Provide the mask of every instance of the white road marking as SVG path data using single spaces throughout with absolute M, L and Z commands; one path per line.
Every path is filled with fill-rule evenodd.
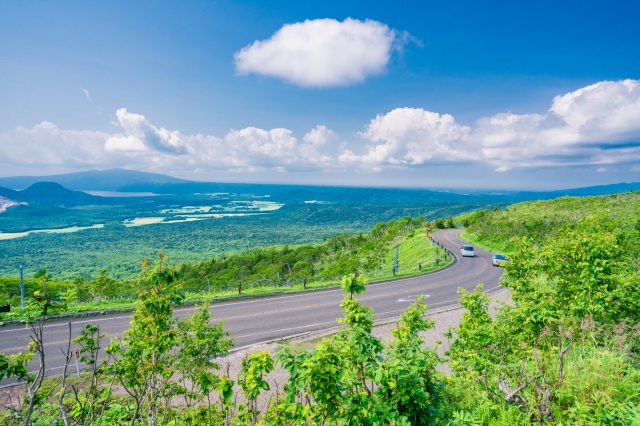
M 413 302 L 421 295 L 409 295 L 397 300 L 397 302 Z M 425 299 L 430 297 L 431 296 L 427 294 L 423 294 L 423 295 Z

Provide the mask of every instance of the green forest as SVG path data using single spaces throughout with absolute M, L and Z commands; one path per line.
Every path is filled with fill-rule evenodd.
M 262 267 L 261 256 L 288 259 L 275 265 L 291 265 L 289 248 L 245 252 L 247 264 L 224 258 L 174 269 L 162 255 L 155 263 L 146 260 L 132 325 L 122 338 L 103 343 L 98 328 L 88 324 L 74 344 L 79 345 L 83 362 L 88 366 L 79 380 L 67 374 L 46 380 L 36 373 L 27 374 L 27 361 L 43 356 L 38 343 L 44 334 L 44 317 L 66 310 L 75 292 L 62 289 L 49 290 L 46 270 L 36 278 L 44 285 L 23 314 L 34 335 L 34 343 L 23 355 L 0 355 L 0 377 L 15 377 L 26 385 L 20 406 L 0 412 L 4 424 L 98 425 L 143 424 L 172 425 L 515 425 L 523 424 L 640 425 L 640 192 L 601 196 L 516 204 L 504 210 L 492 209 L 462 215 L 454 221 L 466 225 L 466 238 L 479 245 L 507 254 L 503 284 L 510 290 L 512 303 L 502 305 L 493 316 L 481 282 L 474 292 L 459 291 L 464 312 L 460 324 L 448 331 L 449 349 L 440 357 L 436 349 L 442 343 L 425 341 L 420 333 L 435 326 L 425 315 L 428 307 L 420 297 L 399 319 L 388 342 L 373 336 L 374 312 L 357 300 L 366 291 L 367 277 L 350 273 L 340 280 L 344 293 L 340 331 L 315 342 L 311 349 L 283 344 L 275 356 L 263 350 L 247 356 L 237 378 L 220 369 L 215 358 L 227 354 L 234 344 L 221 323 L 212 323 L 206 302 L 190 319 L 173 320 L 173 308 L 185 301 L 184 285 L 230 271 L 244 271 L 248 275 Z M 347 267 L 367 264 L 367 257 L 347 254 L 379 239 L 389 244 L 415 239 L 422 233 L 423 218 L 405 219 L 375 226 L 366 234 L 331 238 L 320 247 L 302 247 L 308 260 L 323 250 L 360 261 Z M 265 380 L 276 367 L 286 370 L 290 379 L 281 385 L 266 407 L 257 403 L 262 394 L 273 391 Z M 100 350 L 111 356 L 105 363 L 96 359 Z
M 32 234 L 24 237 L 0 241 L 0 276 L 18 278 L 20 265 L 24 265 L 25 275 L 30 277 L 44 266 L 52 277 L 65 280 L 81 279 L 94 280 L 104 268 L 110 277 L 120 280 L 133 279 L 140 275 L 142 258 L 154 258 L 159 250 L 168 255 L 174 264 L 195 263 L 257 247 L 291 246 L 317 244 L 340 234 L 368 233 L 375 224 L 408 216 L 415 217 L 422 215 L 428 220 L 452 216 L 493 205 L 485 202 L 445 202 L 411 203 L 405 202 L 393 204 L 349 204 L 345 203 L 325 204 L 291 204 L 271 213 L 176 223 L 126 227 L 116 220 L 108 220 L 101 229 L 89 229 L 73 233 L 51 234 Z M 27 218 L 22 218 L 22 223 L 33 223 Z M 8 219 L 5 212 L 1 220 Z

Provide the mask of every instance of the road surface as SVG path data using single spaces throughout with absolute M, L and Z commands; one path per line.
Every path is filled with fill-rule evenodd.
M 340 304 L 344 295 L 340 288 L 287 295 L 215 303 L 210 306 L 215 320 L 226 320 L 226 329 L 230 331 L 237 347 L 273 340 L 303 333 L 321 330 L 336 326 L 336 319 L 342 316 Z M 460 245 L 464 243 L 459 237 L 460 229 L 451 229 L 436 232 L 433 237 L 457 256 L 456 262 L 448 268 L 420 276 L 387 282 L 368 285 L 366 292 L 357 298 L 373 309 L 377 320 L 398 316 L 421 294 L 425 294 L 425 301 L 432 310 L 457 303 L 458 299 L 456 292 L 459 286 L 471 291 L 478 283 L 484 283 L 487 292 L 498 288 L 503 268 L 492 267 L 492 253 L 476 248 L 474 258 L 460 256 Z M 72 322 L 72 336 L 76 337 L 87 322 L 99 326 L 101 332 L 106 333 L 103 343 L 105 348 L 111 338 L 120 337 L 129 326 L 131 313 L 49 322 L 45 326 L 45 346 L 48 375 L 62 374 L 64 359 L 61 348 L 66 348 L 69 335 L 68 322 Z M 0 353 L 10 354 L 24 351 L 30 340 L 30 330 L 21 325 L 0 328 Z M 196 307 L 183 307 L 175 309 L 175 316 L 181 318 L 191 315 Z M 38 368 L 34 361 L 32 369 Z M 71 364 L 70 369 L 75 370 L 75 366 Z M 11 382 L 5 379 L 2 384 Z

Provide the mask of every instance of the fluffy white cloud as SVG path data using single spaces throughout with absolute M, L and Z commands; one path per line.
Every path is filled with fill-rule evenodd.
M 29 129 L 22 127 L 0 135 L 0 168 L 33 169 L 35 175 L 45 168 L 72 169 L 127 167 L 160 172 L 185 173 L 235 172 L 348 171 L 377 171 L 387 168 L 408 168 L 447 163 L 489 163 L 498 171 L 514 169 L 571 166 L 593 166 L 593 170 L 607 172 L 619 164 L 628 165 L 629 172 L 637 172 L 640 161 L 640 81 L 626 80 L 615 82 L 601 82 L 555 98 L 546 113 L 522 115 L 506 113 L 480 119 L 472 126 L 461 125 L 452 116 L 414 108 L 399 108 L 377 116 L 351 140 L 342 139 L 328 127 L 319 124 L 298 139 L 289 128 L 277 128 L 269 130 L 252 127 L 230 131 L 222 137 L 210 135 L 188 135 L 154 125 L 143 115 L 130 113 L 123 107 L 116 112 L 118 131 L 113 133 L 59 129 L 55 124 L 45 121 Z
M 11 132 L 0 134 L 0 164 L 15 165 L 37 169 L 41 168 L 62 167 L 81 168 L 100 167 L 105 156 L 104 141 L 108 134 L 101 132 L 66 130 L 59 129 L 54 123 L 45 121 L 30 128 L 20 127 Z
M 634 79 L 614 82 L 600 82 L 561 96 L 555 97 L 549 111 L 545 114 L 520 115 L 502 114 L 478 120 L 472 136 L 483 148 L 484 158 L 496 166 L 500 172 L 515 168 L 576 165 L 595 165 L 640 162 L 640 82 Z
M 223 139 L 215 139 L 211 137 L 201 138 L 199 147 L 206 148 L 201 150 L 192 150 L 200 155 L 208 150 L 206 157 L 212 164 L 221 167 L 233 168 L 237 171 L 260 171 L 264 170 L 287 171 L 302 169 L 313 169 L 330 164 L 333 157 L 329 146 L 325 147 L 329 137 L 335 134 L 324 126 L 319 126 L 305 135 L 302 142 L 295 138 L 290 130 L 282 128 L 267 130 L 251 127 L 240 130 L 232 130 L 225 135 Z M 206 140 L 210 143 L 203 145 Z
M 359 136 L 369 144 L 363 152 L 355 153 L 353 147 L 346 148 L 338 157 L 343 164 L 357 164 L 361 168 L 378 170 L 386 166 L 416 166 L 429 163 L 466 162 L 483 162 L 492 164 L 499 171 L 521 168 L 560 166 L 601 166 L 622 163 L 640 162 L 640 82 L 634 79 L 614 82 L 601 82 L 555 98 L 547 113 L 521 115 L 506 113 L 479 119 L 474 126 L 459 125 L 452 116 L 418 109 L 400 108 L 376 117 Z M 604 166 L 597 171 L 607 171 Z
M 107 139 L 105 146 L 106 151 L 113 152 L 121 151 L 124 152 L 132 151 L 136 152 L 147 151 L 157 151 L 175 154 L 186 154 L 184 143 L 179 132 L 172 132 L 162 128 L 158 128 L 150 123 L 143 115 L 129 113 L 124 107 L 117 110 L 116 115 L 118 122 L 125 132 L 125 134 L 115 135 Z
M 289 129 L 279 128 L 268 130 L 251 127 L 239 130 L 231 130 L 222 138 L 209 135 L 187 135 L 155 126 L 142 115 L 130 113 L 124 107 L 116 112 L 117 124 L 123 132 L 112 134 L 101 132 L 63 130 L 47 121 L 28 129 L 21 127 L 12 132 L 0 134 L 0 164 L 10 164 L 15 168 L 23 168 L 45 166 L 49 167 L 58 166 L 62 169 L 120 167 L 140 168 L 148 171 L 201 172 L 214 170 L 236 172 L 311 170 L 334 166 L 337 135 L 325 126 L 318 126 L 307 133 L 300 142 Z
M 234 54 L 236 69 L 241 74 L 253 73 L 280 78 L 298 85 L 320 87 L 351 85 L 362 81 L 368 76 L 383 72 L 389 60 L 394 44 L 405 42 L 408 37 L 397 37 L 396 32 L 380 22 L 369 20 L 362 21 L 348 18 L 341 22 L 331 19 L 307 20 L 301 23 L 286 24 L 269 39 L 255 42 Z
M 564 120 L 568 127 L 578 133 L 578 137 L 582 142 L 611 143 L 635 138 L 640 140 L 640 82 L 636 80 L 626 80 L 615 82 L 600 82 L 555 98 L 549 112 L 555 114 Z
M 367 128 L 358 135 L 370 144 L 364 153 L 358 154 L 349 149 L 345 149 L 340 156 L 340 160 L 344 163 L 358 163 L 379 169 L 382 165 L 419 165 L 428 162 L 451 162 L 466 161 L 477 159 L 478 152 L 468 141 L 469 128 L 458 124 L 452 116 L 447 114 L 441 115 L 421 109 L 400 108 L 383 115 L 379 115 L 368 124 Z
M 323 125 L 319 125 L 304 135 L 303 140 L 309 144 L 316 146 L 328 145 L 334 143 L 340 139 L 337 134 L 327 127 Z

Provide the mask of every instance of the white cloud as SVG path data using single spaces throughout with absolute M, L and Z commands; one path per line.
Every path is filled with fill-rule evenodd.
M 267 170 L 286 171 L 304 169 L 313 169 L 330 164 L 333 157 L 330 153 L 325 153 L 325 144 L 334 133 L 329 129 L 323 126 L 319 126 L 305 135 L 302 142 L 295 138 L 290 130 L 282 128 L 267 130 L 251 127 L 240 130 L 231 130 L 219 143 L 225 152 L 224 160 L 220 165 L 230 166 L 246 171 Z
M 11 132 L 0 134 L 0 163 L 30 167 L 37 169 L 52 167 L 77 167 L 82 168 L 99 167 L 105 157 L 104 146 L 104 141 L 108 134 L 100 132 L 67 130 L 60 129 L 53 123 L 45 121 L 30 128 L 19 127 Z
M 89 90 L 85 88 L 82 89 L 85 97 L 88 101 L 92 101 L 92 99 Z
M 397 37 L 396 32 L 380 22 L 369 20 L 362 21 L 348 18 L 341 22 L 331 19 L 307 20 L 301 23 L 286 24 L 269 39 L 255 42 L 234 53 L 234 59 L 237 71 L 241 74 L 253 73 L 280 78 L 300 86 L 315 87 L 344 86 L 362 82 L 367 76 L 381 74 L 389 61 L 392 49 L 411 39 L 407 34 Z
M 113 134 L 101 132 L 64 130 L 49 122 L 43 122 L 30 129 L 20 127 L 14 131 L 0 135 L 0 163 L 11 164 L 14 168 L 43 167 L 54 167 L 72 169 L 128 167 L 161 172 L 169 170 L 177 172 L 209 171 L 213 170 L 233 172 L 316 170 L 333 167 L 338 138 L 332 130 L 320 125 L 310 131 L 299 141 L 289 129 L 279 128 L 268 130 L 252 127 L 230 131 L 222 138 L 210 135 L 187 135 L 156 126 L 142 115 L 131 113 L 122 107 L 116 111 L 117 125 L 121 132 Z
M 179 132 L 172 132 L 162 128 L 158 128 L 150 123 L 144 116 L 127 112 L 126 108 L 121 108 L 116 111 L 116 116 L 119 124 L 125 131 L 125 135 L 115 135 L 106 140 L 105 149 L 110 152 L 114 152 L 119 151 L 123 152 L 132 151 L 138 152 L 145 151 L 158 151 L 176 154 L 182 154 L 186 153 L 183 141 Z
M 600 165 L 640 161 L 640 82 L 635 79 L 613 82 L 600 82 L 561 96 L 555 97 L 549 111 L 545 114 L 518 115 L 512 114 L 502 114 L 478 120 L 472 136 L 483 148 L 484 158 L 500 171 L 516 168 L 585 165 Z
M 417 108 L 399 108 L 375 117 L 352 139 L 343 139 L 327 126 L 317 125 L 299 138 L 287 128 L 263 129 L 252 127 L 230 131 L 221 137 L 212 135 L 189 135 L 155 125 L 142 115 L 129 112 L 124 108 L 116 110 L 116 132 L 63 130 L 47 120 L 30 128 L 21 127 L 0 135 L 0 168 L 6 171 L 8 166 L 25 170 L 31 167 L 37 175 L 46 167 L 74 169 L 128 167 L 151 171 L 191 174 L 218 172 L 251 173 L 255 172 L 346 171 L 372 172 L 387 169 L 407 169 L 447 163 L 490 164 L 498 171 L 533 168 L 592 166 L 595 171 L 613 170 L 615 165 L 625 164 L 629 173 L 638 172 L 640 154 L 640 81 L 626 80 L 595 84 L 555 98 L 546 113 L 523 115 L 504 113 L 480 119 L 471 126 L 460 124 L 450 114 L 440 114 Z
M 376 117 L 359 136 L 370 144 L 362 153 L 355 153 L 355 147 L 348 147 L 338 157 L 345 164 L 359 164 L 361 168 L 381 169 L 386 166 L 417 166 L 430 163 L 475 162 L 491 163 L 498 172 L 521 168 L 579 166 L 598 166 L 605 171 L 605 165 L 640 162 L 640 82 L 634 79 L 614 82 L 601 82 L 555 98 L 547 113 L 522 115 L 503 113 L 480 119 L 472 126 L 459 125 L 452 116 L 418 109 L 400 108 Z
M 468 141 L 469 128 L 458 124 L 452 116 L 447 114 L 441 115 L 421 109 L 400 108 L 383 115 L 378 115 L 359 136 L 370 144 L 363 154 L 358 154 L 346 148 L 339 158 L 344 163 L 358 163 L 379 168 L 384 165 L 418 165 L 430 162 L 448 162 L 469 161 L 477 158 L 478 152 Z
M 636 80 L 625 80 L 616 82 L 604 81 L 555 98 L 550 109 L 550 114 L 555 114 L 563 119 L 569 128 L 578 132 L 581 142 L 614 143 L 634 138 L 640 139 L 640 82 Z
M 339 138 L 337 134 L 327 127 L 323 125 L 319 125 L 304 135 L 303 140 L 311 145 L 320 146 L 324 145 L 331 144 L 339 140 Z

